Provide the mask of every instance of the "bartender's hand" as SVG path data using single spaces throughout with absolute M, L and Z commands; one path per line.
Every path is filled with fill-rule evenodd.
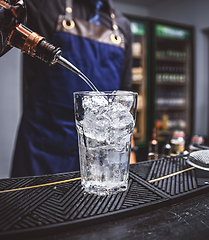
M 136 160 L 136 156 L 135 152 L 132 152 L 131 150 L 130 163 L 131 164 L 138 162 Z M 133 136 L 132 139 L 131 147 L 132 149 L 135 145 Z

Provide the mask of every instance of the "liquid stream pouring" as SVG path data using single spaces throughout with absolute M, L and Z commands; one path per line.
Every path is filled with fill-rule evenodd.
M 4 0 L 0 0 L 0 57 L 3 55 L 13 47 L 20 49 L 24 53 L 26 53 L 33 57 L 36 57 L 47 63 L 51 65 L 58 63 L 70 70 L 76 74 L 80 77 L 89 85 L 91 89 L 98 92 L 98 91 L 91 81 L 78 69 L 71 63 L 67 60 L 61 56 L 62 52 L 60 48 L 54 46 L 48 42 L 47 42 L 45 38 L 34 32 L 25 26 L 23 25 L 26 21 L 27 10 L 23 0 L 15 1 L 16 0 L 11 0 L 10 3 Z

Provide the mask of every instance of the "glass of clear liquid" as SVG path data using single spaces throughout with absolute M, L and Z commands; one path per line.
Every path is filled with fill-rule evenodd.
M 131 141 L 135 123 L 137 99 L 137 93 L 126 91 L 102 92 L 91 91 L 87 92 L 74 92 L 74 105 L 76 126 L 78 135 L 79 157 L 80 162 L 81 182 L 85 192 L 100 195 L 116 194 L 117 193 L 126 190 L 128 185 L 129 166 L 131 147 Z

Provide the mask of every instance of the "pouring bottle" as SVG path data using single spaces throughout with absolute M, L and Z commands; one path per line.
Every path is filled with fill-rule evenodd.
M 26 22 L 26 18 L 27 14 L 26 7 L 23 0 L 20 0 L 15 3 L 15 5 L 11 5 L 10 3 L 3 0 L 0 0 L 0 31 L 1 37 L 0 52 L 0 56 L 4 55 L 8 51 L 13 47 L 15 47 L 19 49 L 23 52 L 28 54 L 34 57 L 37 57 L 46 62 L 50 64 L 54 64 L 57 60 L 57 56 L 61 55 L 61 49 L 54 46 L 46 41 L 45 38 L 27 28 L 24 24 Z
M 91 81 L 78 69 L 71 63 L 67 60 L 61 56 L 62 52 L 60 48 L 55 46 L 51 44 L 42 36 L 26 27 L 25 25 L 27 13 L 26 6 L 23 0 L 12 0 L 8 1 L 4 0 L 0 0 L 0 57 L 2 56 L 13 47 L 20 49 L 24 53 L 26 53 L 33 57 L 36 57 L 49 64 L 53 64 L 57 62 L 68 69 L 72 71 L 80 77 L 89 85 L 92 90 L 98 91 Z

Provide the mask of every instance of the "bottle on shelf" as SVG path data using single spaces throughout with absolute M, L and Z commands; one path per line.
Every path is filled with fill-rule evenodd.
M 156 57 L 159 58 L 166 58 L 180 60 L 185 60 L 187 56 L 186 52 L 183 50 L 174 49 L 173 47 L 169 47 L 165 50 L 166 49 L 157 49 L 156 52 Z
M 167 134 L 166 137 L 166 142 L 163 148 L 163 154 L 168 157 L 169 155 L 170 157 L 172 147 L 171 146 L 169 140 L 169 134 Z
M 184 131 L 179 131 L 177 130 L 173 132 L 173 136 L 171 140 L 172 149 L 172 153 L 175 154 L 180 154 L 184 152 L 185 146 L 185 135 Z
M 157 95 L 156 102 L 158 107 L 170 107 L 168 108 L 177 107 L 185 107 L 186 101 L 186 95 L 184 90 L 168 90 L 162 89 L 164 90 L 157 90 Z
M 156 139 L 156 128 L 153 129 L 152 139 L 149 144 L 148 155 L 148 160 L 157 159 L 158 159 L 158 141 Z
M 157 83 L 162 83 L 160 82 L 169 83 L 184 83 L 186 82 L 186 78 L 185 71 L 183 67 L 166 66 L 162 65 L 164 66 L 157 66 L 156 71 L 156 79 Z
M 204 143 L 204 139 L 203 137 L 198 135 L 194 135 L 191 140 L 191 142 L 189 146 L 189 151 L 190 153 L 196 151 L 200 150 L 200 148 L 198 148 L 198 145 L 200 145 Z M 196 143 L 196 147 L 195 145 Z
M 168 115 L 167 114 L 163 114 L 162 119 L 162 130 L 167 131 L 168 129 Z
M 140 42 L 133 42 L 132 45 L 132 53 L 133 57 L 139 58 L 140 56 L 141 58 L 142 52 L 142 46 Z

